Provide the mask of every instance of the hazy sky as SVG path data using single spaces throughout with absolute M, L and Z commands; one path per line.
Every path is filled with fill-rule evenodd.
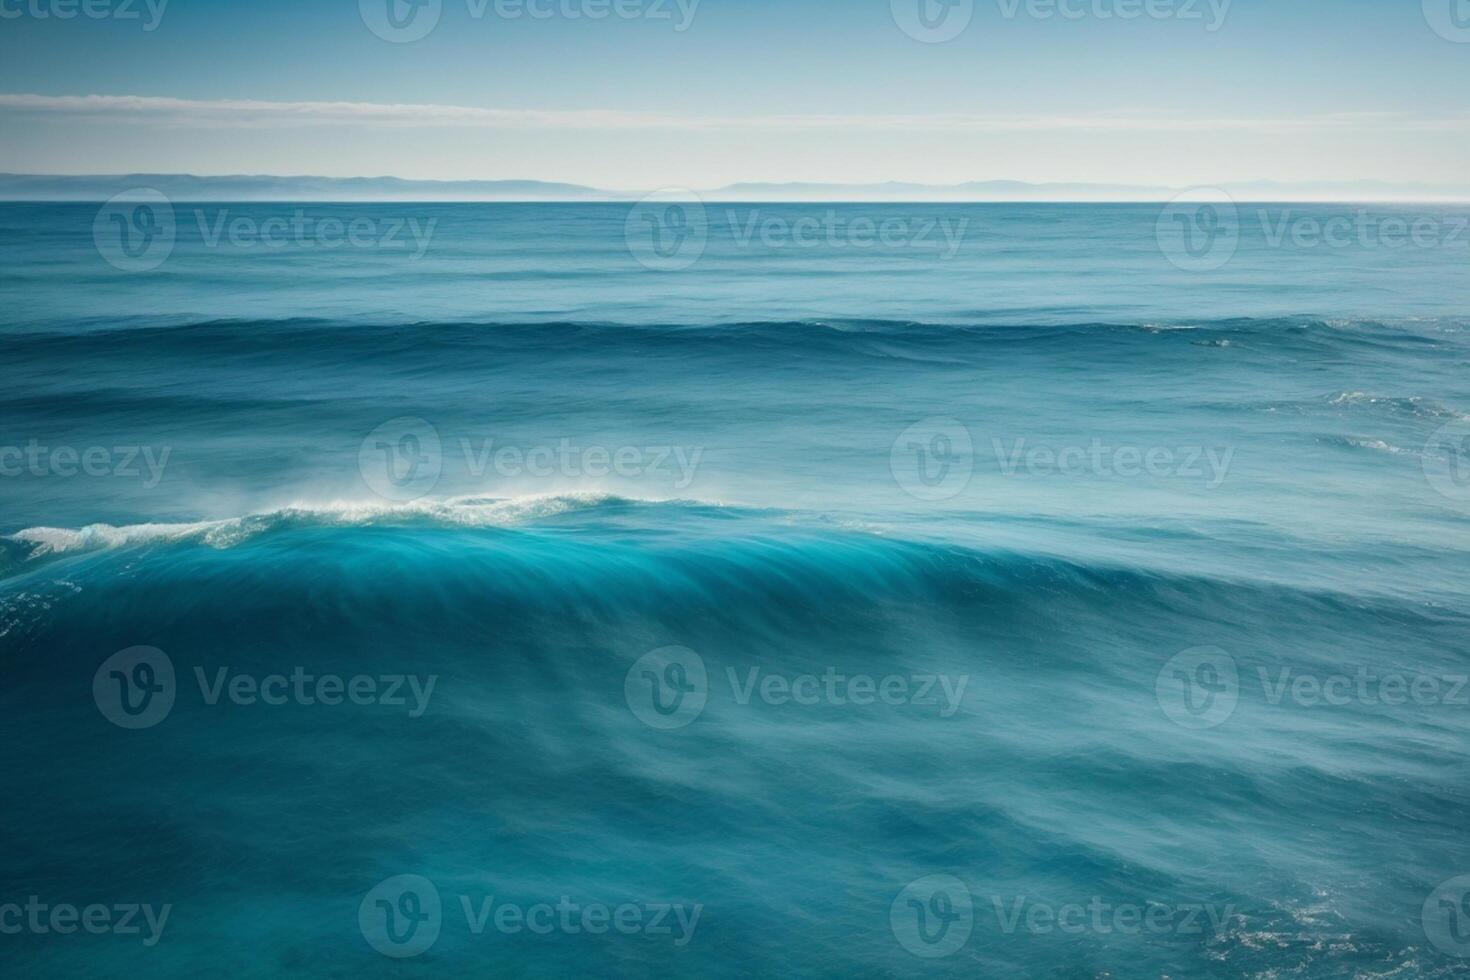
M 742 180 L 955 182 L 995 178 L 1186 185 L 1248 179 L 1470 182 L 1470 0 L 698 0 L 412 0 L 279 0 L 147 0 L 0 0 L 0 171 L 43 173 L 194 172 L 565 180 L 614 188 L 709 187 Z

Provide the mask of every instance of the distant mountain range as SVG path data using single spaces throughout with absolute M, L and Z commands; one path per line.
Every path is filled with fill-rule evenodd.
M 272 176 L 202 176 L 167 174 L 143 174 L 92 176 L 56 176 L 0 174 L 0 200 L 102 201 L 129 189 L 148 188 L 157 190 L 175 201 L 528 201 L 563 201 L 625 199 L 629 196 L 577 185 L 527 180 L 483 181 L 415 181 L 389 177 L 371 178 L 286 177 Z
M 613 191 L 575 184 L 525 180 L 428 181 L 388 177 L 356 178 L 150 174 L 69 176 L 0 174 L 0 201 L 102 201 L 129 189 L 152 188 L 179 202 L 232 201 L 334 202 L 345 201 L 420 202 L 482 201 L 524 202 L 627 201 L 644 197 L 643 192 Z M 1166 201 L 1184 189 L 1161 186 L 1084 183 L 1030 183 L 1005 179 L 944 185 L 898 182 L 863 184 L 809 183 L 740 183 L 693 192 L 707 202 L 1085 202 Z M 1218 184 L 1238 201 L 1470 201 L 1470 186 L 1393 183 L 1377 181 L 1302 183 L 1256 181 Z

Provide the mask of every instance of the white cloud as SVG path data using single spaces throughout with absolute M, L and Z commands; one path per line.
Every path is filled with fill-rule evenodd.
M 1428 132 L 1461 130 L 1470 125 L 1470 114 L 1432 116 L 1404 113 L 1337 113 L 1292 117 L 1238 117 L 1210 118 L 1130 111 L 1075 115 L 994 115 L 953 113 L 902 115 L 799 114 L 743 116 L 687 115 L 617 110 L 534 110 L 445 105 L 386 104 L 318 101 L 196 100 L 144 96 L 0 94 L 0 110 L 54 115 L 139 118 L 158 125 L 237 128 L 330 125 L 427 128 L 614 130 L 746 129 L 755 130 L 948 131 L 982 133 L 1070 131 L 1167 132 L 1249 131 L 1267 133 L 1296 133 L 1304 130 L 1327 131 Z

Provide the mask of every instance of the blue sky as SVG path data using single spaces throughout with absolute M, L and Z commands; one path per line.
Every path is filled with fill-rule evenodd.
M 899 26 L 922 2 L 944 28 L 963 23 L 933 0 L 632 0 L 442 0 L 435 29 L 419 41 L 393 44 L 370 31 L 363 12 L 408 0 L 169 0 L 90 0 L 0 0 L 0 170 L 51 173 L 146 171 L 567 180 L 615 188 L 710 187 L 739 180 L 952 182 L 1000 178 L 1188 185 L 1262 178 L 1297 181 L 1370 179 L 1464 184 L 1470 171 L 1470 0 L 1024 0 L 945 0 L 974 5 L 967 26 L 944 44 L 918 41 Z M 501 15 L 520 3 L 536 4 L 543 17 Z M 56 17 L 86 2 L 95 16 Z M 97 16 L 125 3 L 136 17 Z M 626 4 L 599 21 L 585 14 Z

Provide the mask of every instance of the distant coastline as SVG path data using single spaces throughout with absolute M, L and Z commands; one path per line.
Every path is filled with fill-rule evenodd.
M 585 203 L 634 201 L 653 193 L 696 197 L 707 202 L 824 203 L 1149 203 L 1167 201 L 1190 188 L 1158 186 L 1086 183 L 1031 183 L 1007 180 L 975 181 L 951 185 L 893 182 L 867 184 L 745 182 L 716 188 L 669 191 L 618 191 L 576 184 L 530 180 L 414 180 L 390 177 L 214 176 L 139 173 L 114 175 L 48 175 L 0 174 L 0 201 L 99 202 L 133 189 L 151 188 L 175 201 L 304 202 L 464 202 Z M 1214 184 L 1238 201 L 1470 203 L 1470 186 L 1411 184 L 1376 181 L 1301 183 L 1251 181 Z

